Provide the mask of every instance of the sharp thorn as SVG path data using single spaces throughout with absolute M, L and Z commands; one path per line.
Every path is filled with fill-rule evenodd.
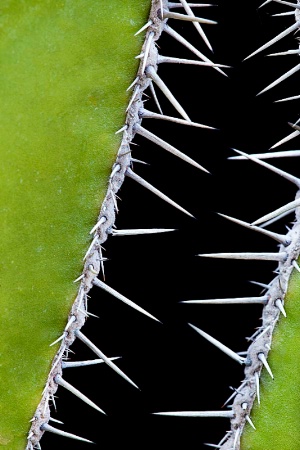
M 210 50 L 211 51 L 213 51 L 212 47 L 209 41 L 200 24 L 195 22 L 193 22 L 194 25 L 201 38 L 202 38 L 204 42 Z M 190 6 L 187 2 L 186 0 L 180 0 L 180 2 L 184 8 L 187 14 L 188 14 L 193 17 L 194 17 L 194 14 Z
M 167 416 L 189 417 L 208 417 L 225 418 L 229 418 L 229 419 L 234 417 L 234 415 L 233 411 L 171 411 L 169 412 L 162 412 L 152 413 L 152 415 Z
M 226 253 L 204 254 L 200 254 L 197 256 L 213 258 L 232 259 L 253 260 L 274 261 L 279 261 L 281 262 L 285 260 L 287 255 L 286 252 L 272 253 L 253 253 L 250 252 L 246 253 Z
M 273 0 L 274 2 L 288 6 L 289 6 L 295 9 L 300 9 L 300 6 L 297 4 L 290 2 L 282 0 Z
M 65 380 L 60 376 L 62 375 L 57 374 L 54 379 L 55 383 L 63 387 L 87 404 L 98 411 L 106 415 L 106 413 L 87 397 Z
M 146 165 L 150 165 L 150 164 L 146 162 L 135 158 L 131 158 L 131 162 L 134 162 Z
M 293 263 L 292 263 L 295 269 L 299 272 L 300 272 L 300 268 L 296 260 L 293 260 Z
M 270 150 L 275 148 L 283 144 L 296 137 L 300 134 L 300 131 L 297 130 L 291 133 L 287 136 L 276 143 L 271 147 L 270 146 Z
M 74 280 L 73 283 L 75 283 L 82 280 L 84 278 L 84 274 L 81 275 Z
M 62 343 L 57 353 L 55 358 L 56 358 L 52 364 L 51 371 L 53 372 L 56 366 L 59 365 L 60 359 L 61 361 L 60 357 L 63 356 L 64 353 L 66 349 L 66 344 L 64 343 Z M 46 385 L 43 392 L 45 392 L 47 389 L 47 383 Z
M 117 203 L 117 198 L 120 198 L 118 197 L 117 197 L 115 193 L 114 193 L 112 189 L 111 188 L 110 192 L 112 200 L 114 205 L 114 208 L 117 214 L 119 211 Z
M 62 335 L 49 345 L 50 347 L 54 345 L 65 338 L 67 334 L 65 331 Z
M 112 230 L 112 235 L 115 236 L 131 236 L 149 234 L 154 234 L 167 232 L 176 231 L 176 229 L 162 229 L 154 228 L 152 229 L 134 229 L 116 230 Z
M 120 128 L 120 129 L 115 132 L 115 134 L 118 134 L 128 129 L 128 125 L 124 125 L 124 126 Z
M 250 297 L 236 298 L 216 299 L 194 300 L 185 301 L 181 301 L 180 303 L 189 304 L 264 304 L 264 306 L 267 302 L 269 297 L 267 296 L 262 296 L 258 297 Z
M 223 409 L 235 396 L 236 396 L 243 387 L 247 384 L 247 380 L 245 380 L 238 389 L 232 388 L 234 391 L 234 392 L 225 402 L 222 406 Z
M 283 315 L 285 317 L 287 317 L 286 312 L 285 310 L 282 302 L 281 299 L 277 299 L 275 302 L 275 305 L 280 311 Z
M 166 63 L 182 64 L 195 65 L 201 66 L 208 67 L 231 68 L 231 66 L 221 64 L 217 64 L 210 61 L 211 62 L 200 61 L 188 59 L 172 57 L 168 57 L 160 55 L 158 55 L 158 57 L 157 64 Z
M 145 48 L 143 59 L 143 62 L 141 72 L 143 74 L 147 63 L 150 50 L 151 44 L 153 40 L 154 36 L 154 32 L 152 31 L 148 34 L 146 43 Z
M 115 164 L 113 169 L 110 175 L 110 179 L 112 179 L 115 175 L 116 173 L 120 171 L 121 167 L 120 164 Z
M 257 94 L 257 96 L 262 94 L 271 89 L 282 82 L 295 73 L 300 70 L 300 64 L 297 65 L 288 71 L 284 74 L 269 85 Z
M 218 24 L 215 21 L 197 17 L 193 15 L 188 15 L 177 13 L 172 12 L 165 9 L 164 10 L 163 14 L 165 18 L 175 19 L 177 20 L 188 21 L 196 23 L 211 24 Z
M 291 15 L 295 15 L 294 11 L 287 11 L 289 12 L 285 12 L 271 15 L 271 17 L 282 17 Z
M 250 283 L 257 285 L 265 289 L 269 289 L 270 287 L 270 285 L 263 283 L 262 283 L 255 281 L 249 280 Z
M 259 376 L 258 372 L 255 372 L 255 376 L 256 388 L 256 392 L 258 404 L 260 404 L 260 389 L 259 380 Z
M 139 30 L 133 35 L 136 36 L 145 30 L 150 26 L 153 24 L 152 20 L 149 20 L 146 24 L 139 29 Z
M 65 437 L 77 440 L 84 442 L 91 443 L 95 443 L 91 441 L 73 434 L 57 429 L 46 423 L 45 423 L 41 425 L 41 429 L 42 431 L 46 431 Z
M 230 357 L 239 363 L 242 364 L 245 362 L 245 358 L 243 358 L 223 344 L 216 339 L 211 336 L 200 329 L 189 323 L 188 325 L 192 327 L 195 331 L 214 345 Z
M 264 216 L 252 223 L 252 225 L 257 225 L 270 220 L 284 213 L 293 211 L 294 210 L 298 207 L 300 206 L 300 198 L 288 203 L 282 207 Z
M 159 0 L 160 4 L 160 8 L 161 20 L 164 20 L 163 12 L 164 12 L 163 4 L 163 0 Z
M 68 322 L 67 323 L 67 324 L 65 328 L 65 332 L 67 331 L 72 324 L 73 323 L 76 321 L 76 317 L 73 315 L 72 315 Z
M 189 121 L 182 119 L 176 118 L 171 116 L 167 116 L 162 114 L 158 114 L 144 109 L 141 109 L 139 112 L 140 117 L 144 118 L 157 119 L 164 120 L 180 124 L 197 127 L 200 128 L 216 130 L 216 128 L 209 126 Z
M 267 4 L 272 2 L 274 0 L 267 0 L 257 8 L 259 9 Z
M 272 53 L 265 56 L 284 56 L 288 55 L 299 54 L 300 52 L 300 50 L 298 49 L 290 49 L 292 50 L 288 50 L 283 52 L 280 52 Z
M 63 370 L 69 368 L 85 367 L 86 366 L 104 363 L 104 360 L 102 359 L 92 359 L 94 360 L 78 361 L 63 361 L 62 364 L 62 368 Z M 120 358 L 122 357 L 113 357 L 108 359 L 112 360 L 110 361 L 115 360 Z
M 287 211 L 277 216 L 262 224 L 259 226 L 262 228 L 266 227 L 279 220 L 291 213 L 293 211 Z
M 163 115 L 163 112 L 157 97 L 154 87 L 153 83 L 151 82 L 149 85 L 151 93 L 153 97 L 155 103 L 161 115 Z
M 223 437 L 219 443 L 219 445 L 221 445 L 226 442 L 226 441 L 230 436 L 232 433 L 231 431 L 228 431 Z
M 217 214 L 235 223 L 251 230 L 253 230 L 265 235 L 283 244 L 284 245 L 288 245 L 287 239 L 285 235 L 280 234 L 258 227 L 252 225 L 248 223 L 220 213 Z
M 99 239 L 99 237 L 97 234 L 93 239 L 83 259 L 83 261 L 85 261 L 91 252 L 93 248 L 96 244 Z
M 265 353 L 259 353 L 257 356 L 260 361 L 262 362 L 272 379 L 274 379 L 274 377 L 271 370 L 269 365 L 264 354 Z
M 206 4 L 192 3 L 188 3 L 189 6 L 194 8 L 195 7 L 209 7 L 216 6 L 218 5 L 212 4 Z M 168 7 L 169 9 L 174 8 L 180 8 L 184 6 L 180 3 L 176 2 L 168 2 Z
M 138 134 L 142 136 L 174 155 L 197 168 L 207 173 L 209 173 L 208 171 L 195 161 L 171 145 L 154 134 L 150 132 L 137 123 L 134 127 L 134 131 Z
M 139 78 L 139 76 L 137 76 L 134 80 L 129 86 L 126 90 L 127 91 L 128 91 L 138 82 Z
M 56 412 L 57 410 L 57 409 L 55 401 L 55 397 L 52 393 L 51 398 L 51 400 L 54 408 L 55 410 Z
M 189 117 L 179 103 L 175 98 L 171 92 L 162 80 L 157 74 L 153 66 L 147 66 L 145 72 L 148 77 L 152 79 L 174 107 L 186 120 L 190 121 Z
M 172 37 L 186 47 L 195 54 L 202 60 L 211 63 L 213 62 L 204 55 L 197 49 L 178 33 L 174 30 L 168 25 L 166 23 L 164 31 L 166 32 Z M 216 67 L 213 68 L 223 75 L 227 77 L 226 73 L 221 70 L 220 68 Z
M 202 444 L 210 447 L 219 449 L 222 447 L 219 445 L 217 445 L 209 443 L 203 443 L 205 444 Z
M 103 359 L 106 364 L 123 378 L 136 388 L 139 389 L 137 385 L 122 371 L 99 349 L 80 331 L 76 329 L 75 334 L 75 335 L 93 351 L 99 358 Z
M 49 421 L 52 421 L 56 423 L 63 424 L 64 424 L 62 421 L 55 419 L 51 417 L 49 417 Z
M 298 96 L 294 96 L 280 99 L 275 101 L 274 103 L 287 102 L 285 101 L 298 100 L 300 97 L 300 95 L 296 95 Z
M 299 157 L 300 155 L 300 150 L 292 150 L 290 151 L 282 151 L 263 153 L 254 154 L 250 155 L 258 159 L 269 159 L 273 158 L 290 157 Z M 232 160 L 247 160 L 248 158 L 244 156 L 234 156 L 227 159 Z
M 290 33 L 294 31 L 298 28 L 299 28 L 300 22 L 298 21 L 292 25 L 272 39 L 258 49 L 254 52 L 244 59 L 244 61 L 255 55 L 269 47 L 280 40 L 286 36 Z
M 135 100 L 141 88 L 140 89 L 140 85 L 135 85 L 131 98 L 126 109 L 126 113 L 131 107 L 131 106 Z
M 143 186 L 144 187 L 149 190 L 160 198 L 173 206 L 186 214 L 191 217 L 194 218 L 194 216 L 187 211 L 164 194 L 149 183 L 139 176 L 129 168 L 128 168 L 126 172 L 126 175 Z
M 124 296 L 114 289 L 109 286 L 105 283 L 97 278 L 94 278 L 93 283 L 96 286 L 102 289 L 115 297 L 129 306 L 136 310 L 152 319 L 161 323 L 159 320 L 142 308 Z
M 249 416 L 250 415 L 246 415 L 245 418 L 250 425 L 255 431 L 256 429 L 256 428 L 253 423 Z
M 105 274 L 104 265 L 104 261 L 108 260 L 106 259 L 108 258 L 103 258 L 101 245 L 100 244 L 99 249 L 100 268 L 99 275 L 102 270 L 103 278 L 105 281 Z
M 82 310 L 84 309 L 78 307 L 77 310 L 84 314 L 87 317 L 92 316 L 90 317 L 94 317 L 98 319 L 99 319 L 99 316 L 96 315 L 91 313 L 86 310 Z
M 240 428 L 238 428 L 235 433 L 235 435 L 233 445 L 233 450 L 237 449 L 236 448 L 237 443 L 240 436 L 240 430 L 241 432 Z
M 264 161 L 259 159 L 252 155 L 248 154 L 245 153 L 235 149 L 232 149 L 236 152 L 243 156 L 270 170 L 278 175 L 282 176 L 284 178 L 293 183 L 299 188 L 300 188 L 300 179 L 276 167 Z
M 95 226 L 91 229 L 90 234 L 93 234 L 101 225 L 105 223 L 107 219 L 105 218 L 107 217 L 102 216 L 98 221 Z

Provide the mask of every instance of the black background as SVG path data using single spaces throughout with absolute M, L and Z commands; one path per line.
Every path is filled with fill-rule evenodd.
M 162 325 L 147 318 L 105 293 L 95 289 L 89 304 L 90 311 L 101 318 L 89 318 L 83 332 L 108 356 L 123 356 L 116 364 L 141 388 L 139 392 L 104 365 L 73 369 L 64 372 L 64 377 L 107 412 L 107 418 L 95 411 L 59 387 L 56 414 L 52 408 L 53 417 L 63 421 L 65 426 L 53 425 L 97 442 L 95 448 L 152 448 L 159 449 L 175 447 L 205 449 L 204 442 L 218 443 L 230 425 L 227 419 L 170 418 L 153 416 L 152 412 L 182 410 L 217 410 L 232 393 L 229 386 L 238 387 L 243 377 L 243 368 L 216 349 L 188 326 L 188 321 L 203 329 L 236 351 L 247 350 L 247 339 L 260 324 L 261 306 L 212 306 L 179 304 L 182 300 L 260 295 L 260 288 L 249 283 L 253 279 L 267 284 L 272 278 L 277 263 L 213 260 L 197 257 L 197 253 L 252 251 L 276 251 L 276 242 L 228 222 L 215 213 L 220 212 L 251 222 L 294 198 L 295 190 L 288 182 L 249 161 L 228 161 L 228 157 L 233 155 L 232 147 L 251 153 L 263 152 L 292 131 L 286 122 L 298 119 L 297 101 L 274 104 L 277 99 L 299 94 L 296 75 L 265 94 L 257 97 L 257 93 L 278 77 L 298 63 L 295 56 L 267 58 L 265 54 L 298 47 L 295 37 L 291 35 L 266 51 L 244 62 L 244 58 L 294 22 L 294 17 L 272 18 L 270 14 L 290 9 L 276 4 L 257 9 L 261 2 L 219 1 L 217 7 L 194 10 L 196 14 L 217 20 L 217 26 L 203 26 L 214 48 L 214 55 L 205 47 L 192 24 L 170 20 L 170 24 L 215 62 L 232 65 L 226 78 L 213 69 L 180 65 L 160 65 L 158 73 L 194 121 L 217 127 L 217 132 L 145 119 L 143 125 L 193 158 L 210 171 L 211 175 L 201 172 L 139 137 L 135 138 L 133 157 L 146 161 L 150 166 L 134 163 L 134 170 L 193 214 L 197 219 L 192 219 L 168 205 L 128 179 L 120 191 L 119 212 L 116 224 L 118 228 L 177 228 L 176 232 L 159 235 L 110 238 L 105 245 L 106 268 L 106 282 L 161 320 Z M 52 448 L 79 449 L 89 448 L 87 444 L 56 437 L 48 433 L 41 441 L 43 450 Z M 158 42 L 163 55 L 197 59 L 166 34 Z M 76 360 L 94 358 L 93 354 L 77 341 L 72 348 Z M 274 164 L 295 174 L 295 159 L 279 159 Z M 164 113 L 179 116 L 172 106 L 158 93 Z M 297 138 L 278 150 L 297 149 Z M 285 225 L 283 220 L 270 228 L 285 233 Z M 150 98 L 144 106 L 155 111 L 155 106 Z M 291 214 L 285 222 L 293 219 Z

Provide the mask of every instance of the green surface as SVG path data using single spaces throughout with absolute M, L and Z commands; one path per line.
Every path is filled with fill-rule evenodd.
M 285 304 L 287 318 L 281 317 L 274 333 L 272 348 L 269 354 L 268 362 L 274 375 L 273 381 L 264 369 L 261 384 L 261 405 L 256 402 L 251 418 L 257 429 L 255 432 L 248 424 L 242 440 L 241 450 L 296 450 L 300 448 L 300 370 L 299 362 L 300 350 L 300 274 L 294 269 L 290 282 Z
M 89 232 L 96 220 L 105 191 L 108 176 L 121 138 L 113 133 L 123 125 L 128 94 L 124 92 L 135 76 L 138 62 L 134 58 L 140 51 L 142 37 L 134 38 L 133 34 L 147 21 L 150 0 L 103 1 L 89 0 L 2 0 L 0 4 L 0 56 L 1 60 L 0 97 L 1 104 L 0 119 L 0 213 L 1 217 L 0 234 L 0 425 L 0 445 L 12 450 L 24 448 L 30 420 L 40 400 L 52 359 L 57 349 L 48 345 L 62 334 L 76 290 L 73 280 L 81 273 L 83 257 L 90 243 Z

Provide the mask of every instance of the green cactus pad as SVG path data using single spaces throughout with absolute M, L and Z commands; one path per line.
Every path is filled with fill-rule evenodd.
M 17 0 L 2 0 L 0 7 L 1 38 L 0 42 L 1 70 L 0 95 L 1 100 L 0 125 L 1 129 L 0 202 L 1 225 L 0 298 L 1 317 L 0 334 L 0 445 L 15 450 L 25 449 L 29 423 L 40 400 L 51 364 L 58 347 L 49 345 L 62 334 L 77 288 L 72 281 L 81 274 L 83 257 L 90 243 L 89 231 L 95 223 L 106 189 L 108 177 L 120 143 L 120 138 L 114 134 L 124 123 L 125 111 L 129 96 L 126 89 L 134 78 L 138 63 L 133 57 L 140 52 L 141 38 L 132 36 L 147 20 L 150 4 L 149 0 L 120 2 L 31 0 L 24 2 Z
M 285 307 L 287 318 L 282 317 L 275 329 L 273 336 L 272 348 L 269 354 L 268 361 L 274 376 L 273 381 L 264 369 L 261 379 L 261 394 L 262 400 L 260 406 L 256 402 L 251 415 L 256 431 L 247 425 L 241 443 L 241 450 L 296 450 L 299 446 L 300 437 L 299 416 L 300 393 L 299 388 L 299 352 L 300 330 L 299 324 L 300 304 L 300 277 L 298 272 L 294 270 L 289 282 L 289 286 L 285 301 Z

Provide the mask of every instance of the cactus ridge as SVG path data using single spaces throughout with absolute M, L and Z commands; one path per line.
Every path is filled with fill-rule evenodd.
M 254 334 L 250 339 L 252 342 L 247 351 L 246 357 L 242 361 L 245 366 L 245 378 L 241 384 L 230 399 L 234 398 L 232 406 L 232 410 L 234 416 L 231 420 L 231 429 L 226 437 L 226 441 L 222 444 L 220 448 L 228 450 L 233 448 L 238 449 L 240 448 L 239 440 L 245 426 L 249 421 L 252 408 L 256 399 L 260 404 L 259 381 L 264 366 L 272 379 L 273 377 L 272 371 L 267 361 L 268 354 L 271 348 L 273 332 L 281 315 L 286 316 L 284 308 L 284 300 L 291 274 L 294 269 L 294 262 L 298 259 L 300 251 L 299 245 L 299 216 L 297 220 L 286 236 L 286 240 L 290 244 L 280 245 L 280 252 L 286 255 L 283 261 L 279 262 L 278 269 L 278 275 L 270 282 L 270 286 L 265 290 L 263 298 L 267 301 L 262 312 L 262 325 Z M 299 215 L 299 209 L 296 213 Z
M 136 34 L 146 31 L 144 43 L 139 57 L 140 63 L 137 75 L 130 87 L 132 95 L 126 111 L 125 125 L 116 133 L 122 133 L 122 140 L 109 178 L 107 192 L 101 208 L 97 223 L 91 230 L 92 241 L 84 259 L 83 273 L 74 281 L 80 283 L 77 296 L 68 317 L 67 324 L 62 335 L 50 345 L 60 342 L 60 347 L 53 361 L 42 397 L 34 415 L 28 437 L 27 450 L 40 448 L 40 440 L 45 431 L 51 432 L 62 436 L 89 442 L 89 440 L 61 430 L 49 425 L 50 415 L 50 402 L 55 404 L 54 397 L 59 385 L 64 387 L 94 408 L 103 413 L 101 409 L 74 387 L 65 381 L 62 375 L 63 369 L 70 367 L 79 367 L 100 362 L 104 362 L 135 387 L 135 383 L 112 362 L 115 358 L 109 358 L 99 349 L 80 331 L 88 316 L 92 315 L 88 310 L 88 293 L 93 286 L 98 286 L 135 309 L 153 319 L 159 320 L 112 288 L 98 278 L 100 273 L 104 274 L 104 259 L 102 255 L 102 247 L 109 235 L 131 235 L 158 232 L 173 231 L 168 229 L 140 230 L 114 230 L 117 210 L 117 193 L 127 176 L 133 179 L 173 206 L 192 217 L 190 213 L 140 177 L 132 169 L 132 163 L 137 160 L 132 158 L 130 145 L 136 133 L 140 135 L 203 171 L 208 172 L 202 166 L 169 144 L 145 129 L 141 124 L 143 118 L 151 118 L 167 120 L 190 126 L 213 129 L 213 127 L 192 122 L 187 114 L 157 73 L 158 65 L 162 63 L 176 63 L 201 65 L 210 67 L 225 75 L 221 68 L 226 66 L 215 64 L 176 32 L 166 23 L 168 18 L 192 22 L 208 47 L 210 45 L 199 23 L 215 24 L 215 22 L 195 17 L 190 7 L 195 5 L 182 0 L 178 3 L 169 3 L 165 0 L 153 0 L 148 22 Z M 164 30 L 182 44 L 191 50 L 201 61 L 165 57 L 158 54 L 156 43 Z M 154 84 L 161 90 L 180 115 L 180 119 L 144 110 L 143 96 L 145 91 L 148 87 L 155 99 Z M 69 349 L 76 337 L 86 344 L 100 359 L 77 363 L 63 361 L 68 357 Z M 170 9 L 179 7 L 184 9 L 186 14 L 171 13 Z

